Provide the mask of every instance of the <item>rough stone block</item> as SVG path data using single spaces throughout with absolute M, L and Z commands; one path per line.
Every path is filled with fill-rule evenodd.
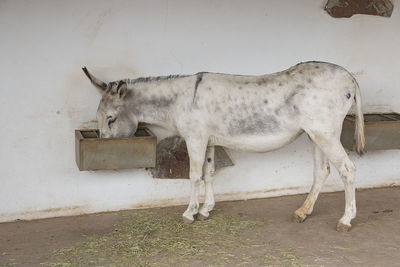
M 391 0 L 328 0 L 325 9 L 332 17 L 339 18 L 343 17 L 348 18 L 356 14 L 362 14 L 382 16 L 386 17 L 390 17 L 392 13 L 393 9 L 393 4 Z
M 189 178 L 189 158 L 185 141 L 180 136 L 174 136 L 161 140 L 157 145 L 157 153 L 156 164 L 155 168 L 149 168 L 150 172 L 154 178 Z M 225 167 L 234 165 L 232 160 L 223 147 L 217 146 L 215 148 L 215 154 L 214 158 L 215 162 L 215 170 Z

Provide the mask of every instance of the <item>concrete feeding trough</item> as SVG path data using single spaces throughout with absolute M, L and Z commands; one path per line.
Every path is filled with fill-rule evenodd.
M 377 150 L 396 149 L 400 149 L 400 114 L 396 113 L 381 113 L 379 114 L 364 114 L 365 130 L 366 150 Z M 354 145 L 354 141 L 355 119 L 354 115 L 347 115 L 343 123 L 342 135 L 341 136 L 341 141 L 343 145 L 346 149 L 353 150 Z
M 150 130 L 144 127 L 139 127 L 134 137 L 128 138 L 99 138 L 99 131 L 96 129 L 86 130 L 75 130 L 75 152 L 76 160 L 79 170 L 107 170 L 118 169 L 154 167 L 156 162 L 156 148 L 157 138 Z

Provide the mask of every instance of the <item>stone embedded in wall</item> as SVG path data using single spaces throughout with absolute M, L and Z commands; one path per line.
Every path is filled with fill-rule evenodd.
M 151 174 L 155 178 L 167 178 L 171 179 L 178 178 L 189 178 L 189 158 L 185 141 L 181 137 L 175 136 L 161 140 L 157 145 L 157 153 L 156 164 L 155 168 L 148 168 Z M 215 170 L 225 167 L 234 165 L 232 160 L 225 150 L 226 149 L 216 145 L 214 158 L 215 162 Z
M 333 17 L 337 18 L 341 18 L 343 17 L 348 18 L 355 14 L 362 14 L 382 16 L 386 17 L 390 17 L 392 13 L 393 9 L 393 4 L 391 0 L 328 0 L 325 6 L 325 10 Z

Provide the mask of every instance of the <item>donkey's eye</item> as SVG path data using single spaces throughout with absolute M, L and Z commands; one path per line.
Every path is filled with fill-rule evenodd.
M 110 118 L 108 121 L 108 127 L 111 128 L 111 125 L 116 121 L 117 117 L 113 118 Z

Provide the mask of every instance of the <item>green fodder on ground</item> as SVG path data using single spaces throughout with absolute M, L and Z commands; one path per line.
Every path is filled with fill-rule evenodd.
M 167 216 L 162 216 L 149 212 L 139 212 L 117 224 L 112 232 L 102 235 L 97 235 L 90 237 L 85 241 L 77 244 L 75 246 L 58 250 L 51 256 L 47 265 L 54 266 L 85 266 L 89 265 L 98 266 L 169 266 L 173 265 L 186 266 L 212 266 L 237 265 L 271 265 L 298 266 L 298 260 L 291 250 L 284 251 L 269 244 L 267 240 L 257 238 L 257 229 L 265 226 L 265 222 L 254 221 L 222 214 L 213 214 L 209 220 L 203 221 L 196 221 L 191 225 L 182 224 L 180 219 Z

